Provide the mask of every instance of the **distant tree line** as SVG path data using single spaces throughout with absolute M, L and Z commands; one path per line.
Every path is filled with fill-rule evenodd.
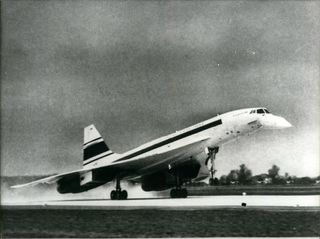
M 313 184 L 320 183 L 320 176 L 314 178 L 306 177 L 302 177 L 290 176 L 287 172 L 283 175 L 279 174 L 280 169 L 277 165 L 273 165 L 268 171 L 268 173 L 256 175 L 252 176 L 252 172 L 245 164 L 241 164 L 238 169 L 234 169 L 230 171 L 228 175 L 222 175 L 219 179 L 214 177 L 214 185 L 249 185 L 264 184 L 281 185 L 290 184 L 305 185 L 309 185 Z

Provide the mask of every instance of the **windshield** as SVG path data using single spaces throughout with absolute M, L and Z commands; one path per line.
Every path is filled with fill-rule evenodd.
M 258 109 L 257 112 L 259 114 L 264 114 L 265 113 L 263 109 Z
M 250 114 L 255 114 L 256 113 L 261 114 L 265 114 L 265 113 L 269 114 L 270 112 L 266 109 L 261 109 L 263 108 L 259 109 L 255 110 L 255 109 L 250 111 Z

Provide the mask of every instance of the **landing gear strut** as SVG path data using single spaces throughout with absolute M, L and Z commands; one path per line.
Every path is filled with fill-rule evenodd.
M 127 199 L 128 195 L 127 191 L 125 190 L 121 190 L 120 183 L 120 178 L 118 177 L 116 177 L 116 190 L 112 190 L 110 194 L 111 201 L 112 200 L 123 200 Z
M 215 165 L 214 160 L 215 162 L 216 154 L 218 153 L 219 149 L 219 147 L 209 148 L 208 146 L 208 157 L 206 159 L 205 164 L 208 168 L 210 172 L 209 186 L 210 185 L 214 185 L 214 175 L 217 170 L 215 169 Z
M 181 184 L 179 173 L 179 171 L 176 171 L 175 173 L 176 187 L 172 189 L 171 189 L 170 193 L 170 197 L 173 198 L 187 198 L 188 194 L 188 192 L 186 188 L 181 188 L 182 182 Z

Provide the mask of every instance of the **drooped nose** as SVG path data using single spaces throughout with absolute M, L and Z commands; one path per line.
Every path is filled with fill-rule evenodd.
M 279 116 L 271 115 L 266 116 L 268 117 L 263 117 L 261 120 L 262 125 L 267 129 L 281 129 L 293 127 L 291 123 L 290 123 L 284 118 Z
M 288 122 L 285 118 L 281 117 L 277 117 L 279 118 L 277 119 L 275 124 L 276 128 L 281 129 L 286 128 L 288 128 L 292 127 L 292 124 Z

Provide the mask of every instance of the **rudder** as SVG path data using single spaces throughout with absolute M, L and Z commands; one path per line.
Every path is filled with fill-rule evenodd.
M 84 166 L 99 159 L 113 154 L 113 153 L 106 144 L 104 140 L 94 125 L 90 125 L 84 128 L 83 156 L 83 164 Z

